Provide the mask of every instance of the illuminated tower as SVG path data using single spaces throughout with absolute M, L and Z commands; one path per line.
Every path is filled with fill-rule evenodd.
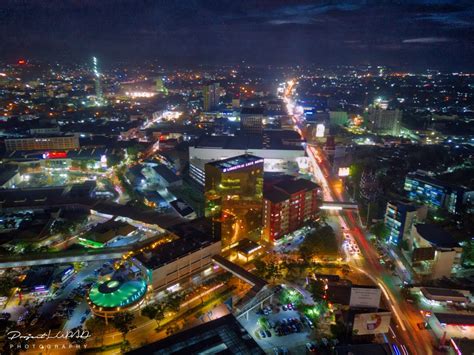
M 242 155 L 223 160 L 212 162 L 205 165 L 205 216 L 220 224 L 223 252 L 235 246 L 244 238 L 260 241 L 262 229 L 263 187 L 263 159 L 250 155 Z
M 93 56 L 93 71 L 95 79 L 96 102 L 96 106 L 101 106 L 103 103 L 103 94 L 100 81 L 100 74 L 98 70 L 97 58 Z

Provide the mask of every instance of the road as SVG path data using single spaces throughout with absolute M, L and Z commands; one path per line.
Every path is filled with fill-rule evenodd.
M 419 311 L 406 302 L 401 295 L 400 287 L 395 280 L 395 277 L 380 264 L 380 256 L 374 247 L 368 240 L 367 233 L 363 227 L 357 212 L 342 210 L 336 212 L 342 228 L 346 230 L 355 240 L 361 250 L 361 258 L 350 258 L 351 265 L 367 275 L 374 283 L 380 287 L 396 323 L 394 334 L 398 342 L 405 345 L 408 349 L 410 354 L 433 354 L 438 352 L 434 349 L 435 341 L 427 330 L 418 330 L 417 324 L 424 321 Z M 323 199 L 327 201 L 350 201 L 349 197 L 342 187 L 339 178 L 332 175 L 329 163 L 323 151 L 315 146 L 307 143 L 306 150 L 315 180 L 319 183 L 322 189 Z M 302 115 L 296 109 L 292 97 L 294 88 L 293 84 L 291 90 L 287 90 L 284 98 L 293 121 L 295 130 L 304 138 L 306 138 Z M 407 352 L 403 347 L 401 352 Z

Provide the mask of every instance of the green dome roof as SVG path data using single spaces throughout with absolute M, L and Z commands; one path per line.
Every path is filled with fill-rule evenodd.
M 94 306 L 108 308 L 125 307 L 137 302 L 145 295 L 148 286 L 144 280 L 136 280 L 122 281 L 114 279 L 103 282 L 94 284 L 89 291 L 89 299 Z

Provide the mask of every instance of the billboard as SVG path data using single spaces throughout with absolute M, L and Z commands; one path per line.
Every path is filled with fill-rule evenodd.
M 321 124 L 317 124 L 316 129 L 316 137 L 320 138 L 323 137 L 324 137 L 325 129 L 325 125 L 320 123 Z
M 381 293 L 381 289 L 377 287 L 351 287 L 350 303 L 349 303 L 350 307 L 373 308 L 378 308 L 380 303 Z
M 391 316 L 391 312 L 378 312 L 376 313 L 364 313 L 356 314 L 354 318 L 353 327 L 353 331 L 354 335 L 366 335 L 381 334 L 388 333 L 390 324 Z
M 346 177 L 350 175 L 350 171 L 349 167 L 340 167 L 338 170 L 338 176 L 341 177 Z

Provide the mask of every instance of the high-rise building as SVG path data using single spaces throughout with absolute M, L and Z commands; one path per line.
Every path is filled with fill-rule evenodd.
M 263 239 L 269 243 L 273 243 L 286 234 L 290 233 L 298 229 L 307 221 L 316 217 L 319 210 L 320 200 L 320 189 L 318 185 L 311 181 L 306 179 L 296 179 L 288 175 L 264 190 L 264 213 L 263 217 L 264 221 Z
M 391 201 L 387 203 L 384 221 L 389 231 L 389 242 L 399 246 L 403 239 L 410 233 L 412 226 L 416 223 L 423 222 L 426 218 L 428 209 L 427 206 L 418 206 L 413 204 L 400 201 Z
M 391 110 L 383 101 L 376 101 L 374 104 L 369 106 L 366 117 L 366 124 L 368 129 L 374 133 L 385 134 L 395 136 L 400 136 L 402 113 L 402 111 L 398 109 Z
M 417 201 L 428 205 L 429 207 L 437 209 L 438 208 L 447 210 L 450 213 L 458 213 L 466 209 L 469 209 L 472 202 L 474 193 L 461 186 L 455 186 L 448 184 L 430 176 L 426 173 L 420 170 L 414 173 L 410 173 L 405 177 L 404 190 L 407 191 L 408 198 L 413 201 Z
M 263 159 L 252 155 L 243 155 L 205 164 L 205 216 L 212 219 L 221 230 L 222 246 L 223 252 L 237 245 L 240 240 L 246 238 L 256 241 L 260 241 L 262 228 L 263 188 Z
M 96 57 L 93 57 L 93 70 L 95 82 L 95 89 L 96 93 L 95 102 L 97 106 L 99 106 L 103 105 L 104 101 L 103 97 L 103 93 L 101 85 L 100 77 L 101 75 L 98 69 L 98 62 Z
M 211 84 L 204 85 L 202 89 L 203 97 L 203 107 L 204 111 L 210 111 L 214 109 L 218 106 L 219 102 L 220 94 L 220 88 L 219 83 L 209 83 Z
M 246 132 L 251 133 L 261 133 L 263 130 L 265 116 L 264 112 L 264 108 L 258 107 L 244 107 L 241 111 L 240 117 L 241 129 Z

